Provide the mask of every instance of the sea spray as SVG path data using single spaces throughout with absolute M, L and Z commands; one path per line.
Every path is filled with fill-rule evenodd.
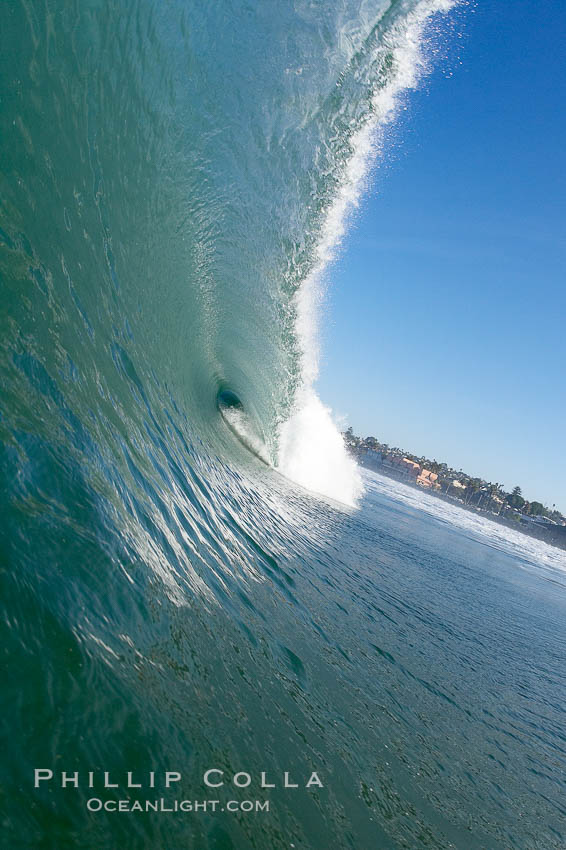
M 312 269 L 294 295 L 295 331 L 299 349 L 300 377 L 290 417 L 279 426 L 279 449 L 277 467 L 284 475 L 310 490 L 330 497 L 347 505 L 356 506 L 363 492 L 362 479 L 356 463 L 347 453 L 343 438 L 329 408 L 320 401 L 315 388 L 319 367 L 319 324 L 329 266 L 335 258 L 351 218 L 367 185 L 368 176 L 380 150 L 384 129 L 395 117 L 401 94 L 415 87 L 428 66 L 422 48 L 424 27 L 434 13 L 449 11 L 455 4 L 454 0 L 428 0 L 419 4 L 405 17 L 398 19 L 383 38 L 375 42 L 376 63 L 381 64 L 385 53 L 390 70 L 383 84 L 377 86 L 371 98 L 371 109 L 359 128 L 353 130 L 349 144 L 351 152 L 344 165 L 336 194 L 323 221 Z

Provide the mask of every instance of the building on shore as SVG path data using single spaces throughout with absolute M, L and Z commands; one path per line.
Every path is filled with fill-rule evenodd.
M 440 498 L 458 503 L 467 510 L 481 513 L 502 524 L 566 550 L 566 517 L 554 508 L 550 510 L 538 502 L 528 502 L 523 498 L 519 486 L 507 494 L 499 484 L 493 484 L 477 477 L 472 477 L 463 471 L 450 468 L 447 464 L 405 453 L 402 449 L 380 442 L 374 437 L 359 438 L 350 427 L 344 434 L 345 445 L 363 466 L 389 477 L 426 489 Z
M 417 462 L 405 456 L 401 453 L 391 452 L 381 452 L 372 448 L 368 448 L 360 455 L 363 462 L 373 468 L 382 467 L 383 471 L 393 475 L 403 480 L 409 481 L 427 489 L 441 489 L 437 474 L 423 467 Z
M 438 474 L 426 469 L 422 469 L 416 479 L 416 483 L 420 486 L 431 489 L 440 489 L 440 485 L 438 482 Z

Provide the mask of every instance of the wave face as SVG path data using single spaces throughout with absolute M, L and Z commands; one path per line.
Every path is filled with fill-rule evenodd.
M 343 232 L 349 208 L 355 204 L 371 152 L 371 133 L 388 116 L 395 93 L 413 83 L 418 63 L 418 29 L 439 2 L 284 4 L 275 16 L 261 4 L 243 11 L 229 5 L 203 9 L 198 4 L 137 2 L 133 4 L 91 2 L 73 12 L 64 4 L 44 15 L 31 3 L 11 4 L 5 27 L 10 43 L 4 57 L 6 88 L 3 141 L 4 183 L 2 219 L 8 292 L 17 291 L 5 313 L 3 329 L 9 353 L 21 346 L 43 364 L 73 409 L 82 410 L 83 402 L 73 398 L 76 387 L 105 408 L 115 395 L 125 407 L 118 419 L 140 422 L 145 410 L 122 386 L 131 365 L 145 390 L 163 398 L 164 386 L 190 419 L 195 433 L 216 448 L 220 441 L 215 395 L 227 388 L 241 399 L 248 425 L 272 464 L 307 487 L 351 504 L 359 493 L 359 477 L 311 395 L 316 373 L 316 313 L 322 273 Z M 330 436 L 326 447 L 341 474 L 329 477 L 304 467 L 313 436 L 302 432 L 315 419 Z M 6 376 L 21 396 L 22 368 Z
M 163 765 L 179 759 L 198 767 L 211 758 L 238 762 L 238 716 L 228 704 L 247 686 L 242 712 L 254 713 L 261 695 L 252 683 L 277 671 L 283 701 L 300 699 L 292 688 L 304 685 L 301 661 L 267 621 L 257 601 L 268 587 L 299 612 L 295 571 L 327 548 L 340 513 L 334 501 L 353 506 L 361 495 L 361 480 L 326 407 L 316 396 L 317 318 L 327 268 L 364 184 L 382 127 L 391 117 L 397 94 L 414 84 L 422 66 L 419 50 L 422 26 L 433 13 L 449 9 L 447 0 L 305 2 L 240 4 L 145 0 L 90 0 L 41 4 L 24 0 L 3 5 L 0 231 L 2 294 L 0 313 L 2 404 L 0 424 L 4 644 L 21 663 L 5 698 L 20 711 L 9 756 L 18 783 L 27 785 L 30 766 L 64 755 L 70 764 L 139 764 L 143 757 Z M 14 823 L 33 847 L 46 823 L 63 846 L 78 846 L 85 815 L 79 806 L 61 821 L 40 796 L 33 811 L 14 805 Z M 162 827 L 140 818 L 138 838 L 153 847 Z M 221 840 L 193 826 L 196 846 L 221 846 Z M 267 748 L 269 719 L 257 736 Z M 94 832 L 104 846 L 103 822 Z M 270 758 L 281 768 L 281 752 Z

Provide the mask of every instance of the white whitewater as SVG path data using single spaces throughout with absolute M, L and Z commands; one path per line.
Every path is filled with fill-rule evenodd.
M 366 186 L 369 170 L 379 151 L 382 139 L 381 131 L 394 118 L 400 94 L 415 87 L 427 66 L 422 53 L 423 29 L 429 18 L 437 12 L 446 12 L 456 4 L 451 0 L 427 0 L 390 30 L 388 37 L 394 68 L 388 83 L 376 92 L 373 99 L 371 119 L 353 135 L 351 143 L 353 153 L 344 171 L 340 189 L 326 216 L 318 248 L 315 266 L 296 294 L 296 333 L 300 348 L 302 383 L 296 395 L 292 416 L 279 428 L 279 451 L 277 467 L 282 474 L 309 490 L 355 507 L 364 491 L 362 480 L 357 464 L 347 453 L 343 438 L 330 410 L 318 397 L 315 387 L 319 366 L 319 339 L 318 330 L 325 285 L 324 276 L 345 234 L 349 220 Z

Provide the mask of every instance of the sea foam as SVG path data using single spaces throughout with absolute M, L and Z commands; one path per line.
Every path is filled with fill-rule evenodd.
M 395 117 L 401 94 L 415 87 L 428 66 L 423 50 L 423 33 L 426 24 L 434 13 L 449 11 L 455 4 L 454 0 L 425 0 L 392 27 L 386 38 L 392 68 L 385 83 L 374 91 L 369 118 L 353 133 L 350 142 L 351 154 L 344 168 L 339 187 L 324 219 L 313 268 L 295 294 L 295 331 L 299 346 L 301 380 L 297 390 L 291 415 L 279 428 L 279 449 L 277 467 L 282 474 L 310 490 L 355 507 L 365 490 L 358 466 L 348 454 L 341 433 L 330 408 L 321 402 L 315 388 L 319 370 L 319 328 L 328 270 L 343 239 L 352 216 L 367 185 L 369 172 L 381 149 L 384 129 Z

